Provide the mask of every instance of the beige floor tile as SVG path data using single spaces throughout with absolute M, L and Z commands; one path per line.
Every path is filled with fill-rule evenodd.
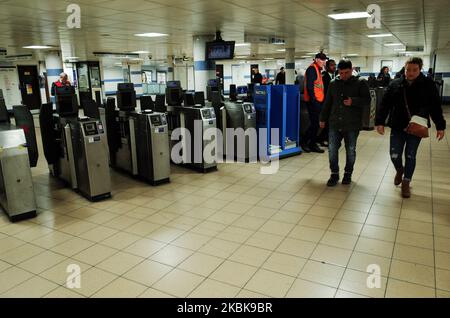
M 140 239 L 123 250 L 125 252 L 138 256 L 146 258 L 150 257 L 152 255 L 157 252 L 165 246 L 166 244 L 164 243 L 148 239 Z
M 53 232 L 53 230 L 49 228 L 42 226 L 36 226 L 38 227 L 33 227 L 29 229 L 22 232 L 20 232 L 14 235 L 14 237 L 27 242 L 31 242 L 52 232 Z
M 435 240 L 435 245 L 434 247 L 436 251 L 450 253 L 450 238 L 436 237 Z
M 358 237 L 353 235 L 351 235 L 335 232 L 327 231 L 324 235 L 320 242 L 322 244 L 347 249 L 353 249 L 358 239 Z
M 250 210 L 253 206 L 252 204 L 238 202 L 234 201 L 229 203 L 221 209 L 223 210 L 221 211 L 229 212 L 242 215 L 243 214 Z
M 337 289 L 333 288 L 319 284 L 307 281 L 301 279 L 297 279 L 285 297 L 292 298 L 330 298 L 334 297 Z
M 218 267 L 210 276 L 209 278 L 223 282 L 238 287 L 243 287 L 247 283 L 257 270 L 257 268 L 255 267 L 230 261 L 226 261 Z
M 35 274 L 38 274 L 52 267 L 65 260 L 67 258 L 62 255 L 54 253 L 51 251 L 46 251 L 23 262 L 18 265 L 19 267 L 28 271 Z
M 162 226 L 162 227 L 156 230 L 147 236 L 147 238 L 158 241 L 166 243 L 170 243 L 171 242 L 186 232 L 184 231 L 173 227 L 167 226 Z
M 245 289 L 266 295 L 273 297 L 284 297 L 296 278 L 289 276 L 262 269 L 259 269 L 251 279 L 245 286 Z
M 334 220 L 330 225 L 328 229 L 330 231 L 331 231 L 352 235 L 359 235 L 363 226 L 363 224 L 338 220 Z
M 436 297 L 439 298 L 450 298 L 450 292 L 440 290 L 436 290 Z
M 341 290 L 338 290 L 335 296 L 335 298 L 369 298 L 366 296 L 360 295 L 358 294 L 345 291 Z
M 325 245 L 318 244 L 311 256 L 311 259 L 320 262 L 324 262 L 328 264 L 342 266 L 346 266 L 353 251 Z
M 434 267 L 432 267 L 411 263 L 401 261 L 393 259 L 392 261 L 390 273 L 389 277 L 392 278 L 403 281 L 421 285 L 433 288 L 435 288 L 435 280 Z
M 263 249 L 247 245 L 243 245 L 232 254 L 229 258 L 229 260 L 257 267 L 259 267 L 264 263 L 271 253 L 270 251 Z
M 423 234 L 411 232 L 408 232 L 399 230 L 397 233 L 397 237 L 396 242 L 401 244 L 430 249 L 433 249 L 433 237 L 430 235 Z
M 341 209 L 336 215 L 335 218 L 337 220 L 360 223 L 364 223 L 366 219 L 367 215 L 366 213 L 356 212 L 354 211 Z
M 10 264 L 15 265 L 24 261 L 44 251 L 44 249 L 38 247 L 30 244 L 25 244 L 20 246 L 1 254 L 0 255 L 0 260 L 4 261 Z
M 152 288 L 148 288 L 144 293 L 139 296 L 139 298 L 175 298 L 175 296 L 164 293 L 160 291 L 156 290 Z
M 299 257 L 308 258 L 310 257 L 313 252 L 316 245 L 316 243 L 299 240 L 288 238 L 286 238 L 277 249 L 276 251 L 279 252 Z
M 259 230 L 259 231 L 268 233 L 282 236 L 286 236 L 291 230 L 295 224 L 291 224 L 272 220 L 268 220 Z
M 120 216 L 118 217 L 113 219 L 105 223 L 104 222 L 104 226 L 119 230 L 123 230 L 140 221 L 139 220 L 139 219 L 132 218 L 125 216 Z
M 47 294 L 59 286 L 47 280 L 37 276 L 36 276 L 20 284 L 9 290 L 5 293 L 1 295 L 1 297 L 8 298 L 38 298 L 43 296 Z
M 435 289 L 427 287 L 393 279 L 389 279 L 386 292 L 386 297 L 391 298 L 435 298 Z
M 443 269 L 450 270 L 450 253 L 440 252 L 436 251 L 438 252 L 435 252 L 435 257 L 436 267 L 439 268 Z
M 82 274 L 81 279 L 81 288 L 77 289 L 76 288 L 76 292 L 81 294 L 87 297 L 91 297 L 91 296 L 117 278 L 118 276 L 94 267 L 92 267 Z
M 103 245 L 117 249 L 123 249 L 129 246 L 140 239 L 142 238 L 138 236 L 133 234 L 122 232 L 117 232 L 117 233 L 111 236 L 100 242 Z
M 332 265 L 310 260 L 305 265 L 300 273 L 298 277 L 302 279 L 318 283 L 332 287 L 337 288 L 344 273 L 345 268 L 343 267 Z
M 46 235 L 33 241 L 32 244 L 36 245 L 43 248 L 50 249 L 62 243 L 69 241 L 69 240 L 75 238 L 71 235 L 70 235 L 60 232 L 53 231 L 53 232 Z
M 71 257 L 74 259 L 83 262 L 92 266 L 94 266 L 98 264 L 107 258 L 118 252 L 118 250 L 102 245 L 96 244 Z
M 442 290 L 449 291 L 450 293 L 450 271 L 446 270 L 438 269 L 436 269 L 436 288 Z
M 240 298 L 270 298 L 269 296 L 265 295 L 264 295 L 250 291 L 243 289 L 241 289 L 241 290 L 237 296 L 235 297 Z
M 371 254 L 379 256 L 391 258 L 392 256 L 392 252 L 394 247 L 394 243 L 390 242 L 361 237 L 358 241 L 355 247 L 355 250 L 361 252 L 368 254 Z
M 72 256 L 82 251 L 95 244 L 94 242 L 89 241 L 79 238 L 75 237 L 56 246 L 51 249 L 53 251 L 59 254 L 64 255 L 68 257 Z
M 275 272 L 291 276 L 296 277 L 306 263 L 307 259 L 290 255 L 276 252 L 270 255 L 270 256 L 262 266 L 262 268 Z
M 188 258 L 178 266 L 178 268 L 188 272 L 194 273 L 206 277 L 210 275 L 224 260 L 224 259 L 217 257 L 200 253 L 195 253 Z
M 152 286 L 152 288 L 171 294 L 177 297 L 187 297 L 193 290 L 197 288 L 204 279 L 204 277 L 194 274 L 183 271 L 181 270 L 175 269 L 160 280 Z
M 239 227 L 251 230 L 256 230 L 260 228 L 267 220 L 267 219 L 245 215 L 236 220 L 233 224 L 233 226 Z
M 159 263 L 154 261 L 147 260 L 134 267 L 123 275 L 123 277 L 136 282 L 140 284 L 143 284 L 147 286 L 151 286 L 169 272 L 173 270 L 173 267 Z
M 146 236 L 148 235 L 157 229 L 161 227 L 161 225 L 160 224 L 152 223 L 141 220 L 140 221 L 123 230 L 125 232 L 133 234 L 140 236 Z
M 120 277 L 115 280 L 97 292 L 91 297 L 98 298 L 135 298 L 144 292 L 147 288 L 145 286 Z
M 372 225 L 364 225 L 364 226 L 361 233 L 361 237 L 379 240 L 391 242 L 395 242 L 396 238 L 396 230 Z
M 307 214 L 300 220 L 299 225 L 322 229 L 327 229 L 331 222 L 332 222 L 332 218 L 326 217 L 317 216 L 313 215 L 309 215 Z
M 210 279 L 207 279 L 201 283 L 189 296 L 189 298 L 233 298 L 239 293 L 240 289 L 234 286 L 229 285 L 221 282 Z
M 389 273 L 391 260 L 392 259 L 374 255 L 358 252 L 353 252 L 348 265 L 348 268 L 356 270 L 363 272 L 368 272 L 369 266 L 375 265 L 379 266 L 381 275 L 387 277 Z
M 110 237 L 118 232 L 118 230 L 113 229 L 106 227 L 100 226 L 98 226 L 78 236 L 80 237 L 80 238 L 95 242 L 100 242 Z
M 198 251 L 206 254 L 222 258 L 227 258 L 234 253 L 234 251 L 238 249 L 240 245 L 234 242 L 224 240 L 216 238 L 210 241 L 201 248 Z
M 297 225 L 292 230 L 289 234 L 288 236 L 292 238 L 318 243 L 323 236 L 325 232 L 325 230 L 309 227 Z
M 45 298 L 65 298 L 63 299 L 72 298 L 83 298 L 85 297 L 67 288 L 63 287 L 59 287 L 42 297 Z
M 400 218 L 398 230 L 413 232 L 422 234 L 431 235 L 433 234 L 433 227 L 432 223 L 429 223 L 423 222 L 407 219 L 401 219 Z
M 184 234 L 172 242 L 173 245 L 193 250 L 197 250 L 207 243 L 209 241 L 212 239 L 211 237 L 194 233 L 190 232 Z
M 263 249 L 272 250 L 276 249 L 281 242 L 282 242 L 284 238 L 283 236 L 267 233 L 257 231 L 244 243 L 251 246 L 258 247 Z
M 130 254 L 122 252 L 118 252 L 96 265 L 97 268 L 113 273 L 117 275 L 122 275 L 129 270 L 144 260 L 144 258 L 140 257 Z
M 183 261 L 188 257 L 194 253 L 194 251 L 187 249 L 175 246 L 168 245 L 156 253 L 151 256 L 150 259 L 167 265 L 175 267 Z
M 387 281 L 386 277 L 380 277 L 371 279 L 370 273 L 368 273 L 357 271 L 348 268 L 345 272 L 339 288 L 345 291 L 351 292 L 362 295 L 372 297 L 379 298 L 383 298 L 385 293 Z M 368 286 L 369 281 L 375 285 Z M 379 283 L 379 288 L 377 287 L 377 283 Z
M 405 262 L 415 263 L 428 266 L 434 266 L 433 250 L 427 249 L 411 246 L 399 244 L 395 244 L 393 258 L 398 260 L 407 261 Z
M 335 217 L 339 210 L 335 205 L 335 207 L 328 207 L 320 206 L 316 204 L 310 208 L 306 214 L 308 215 L 312 215 L 322 217 L 332 218 Z
M 13 237 L 5 237 L 7 238 L 0 239 L 0 252 L 1 250 L 3 254 L 4 253 L 8 251 L 18 247 L 22 245 L 26 244 L 26 242 L 15 238 Z
M 398 218 L 373 214 L 369 214 L 369 215 L 366 221 L 366 224 L 383 227 L 394 229 L 397 229 L 398 223 Z
M 0 273 L 0 295 L 4 293 L 10 289 L 28 280 L 33 277 L 33 276 L 34 275 L 27 271 L 21 269 L 17 267 L 11 267 L 7 269 Z
M 10 268 L 12 265 L 3 261 L 0 261 L 0 273 L 8 268 Z
M 434 235 L 438 237 L 441 237 L 450 238 L 450 226 L 442 225 L 438 224 L 434 224 Z M 424 234 L 428 234 L 430 233 L 426 233 Z
M 387 216 L 397 218 L 400 216 L 401 210 L 399 207 L 394 207 L 377 204 L 375 204 L 371 207 L 370 212 L 370 214 L 374 214 Z
M 85 272 L 92 267 L 92 266 L 74 259 L 67 259 L 62 262 L 50 268 L 38 275 L 59 285 L 66 286 L 67 280 L 71 281 L 71 279 L 75 273 L 74 269 L 74 265 L 78 266 L 80 271 L 80 276 Z
M 238 243 L 242 243 L 246 241 L 252 235 L 253 235 L 254 231 L 238 227 L 232 226 L 228 226 L 230 227 L 225 228 L 222 232 L 217 235 L 217 238 L 221 239 Z

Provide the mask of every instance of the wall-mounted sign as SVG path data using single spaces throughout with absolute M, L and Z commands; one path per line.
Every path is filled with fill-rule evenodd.
M 424 46 L 416 46 L 408 45 L 407 44 L 405 52 L 406 51 L 407 52 L 423 52 L 424 50 Z

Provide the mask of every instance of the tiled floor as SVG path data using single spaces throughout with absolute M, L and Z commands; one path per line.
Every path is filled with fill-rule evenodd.
M 221 164 L 217 173 L 201 174 L 173 166 L 170 184 L 152 187 L 112 171 L 113 199 L 97 203 L 90 203 L 49 176 L 42 149 L 38 167 L 33 170 L 39 213 L 37 218 L 12 225 L 3 213 L 0 218 L 0 297 L 450 297 L 450 154 L 449 137 L 439 143 L 433 138 L 422 141 L 410 200 L 403 200 L 393 182 L 394 170 L 388 158 L 388 136 L 382 137 L 373 132 L 362 132 L 358 146 L 358 156 L 353 185 L 329 189 L 325 185 L 328 175 L 327 155 L 307 154 L 282 160 L 276 175 L 261 175 L 257 164 Z M 378 264 L 381 277 L 377 288 L 369 288 L 367 282 L 375 282 L 367 271 L 371 264 Z M 67 280 L 71 283 L 81 282 L 80 288 L 67 288 Z M 78 265 L 81 273 L 72 270 L 71 264 Z

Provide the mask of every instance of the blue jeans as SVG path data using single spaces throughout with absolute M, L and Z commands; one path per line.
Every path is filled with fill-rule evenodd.
M 345 173 L 352 174 L 353 172 L 354 166 L 356 159 L 356 151 L 357 139 L 359 135 L 359 131 L 340 131 L 335 129 L 329 128 L 329 155 L 330 169 L 332 174 L 339 174 L 339 158 L 338 156 L 342 141 L 343 138 L 345 142 L 346 154 L 346 160 Z
M 419 145 L 421 141 L 421 138 L 408 134 L 401 130 L 391 130 L 390 141 L 390 153 L 391 159 L 394 165 L 397 170 L 403 168 L 403 152 L 405 152 L 404 180 L 411 181 L 415 169 L 416 163 L 416 156 Z

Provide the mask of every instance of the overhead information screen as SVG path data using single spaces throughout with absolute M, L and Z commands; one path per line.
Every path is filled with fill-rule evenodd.
M 206 59 L 209 60 L 216 60 L 233 59 L 234 57 L 235 42 L 233 41 L 222 41 L 218 42 L 207 42 L 206 45 Z

